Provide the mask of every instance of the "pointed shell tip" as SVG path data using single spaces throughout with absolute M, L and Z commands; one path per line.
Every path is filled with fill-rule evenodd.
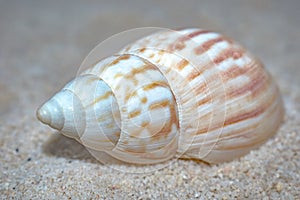
M 38 109 L 36 113 L 36 115 L 39 121 L 40 121 L 45 124 L 50 125 L 51 123 L 51 115 L 46 106 L 44 105 L 46 104 L 43 105 L 39 108 Z

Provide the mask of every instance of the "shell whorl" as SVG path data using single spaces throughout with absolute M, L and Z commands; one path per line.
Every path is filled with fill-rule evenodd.
M 40 120 L 70 137 L 74 138 L 86 146 L 95 150 L 104 151 L 113 156 L 126 162 L 141 163 L 154 163 L 163 161 L 175 156 L 186 158 L 200 159 L 210 163 L 228 161 L 245 154 L 260 145 L 275 133 L 283 117 L 283 106 L 277 86 L 262 64 L 237 43 L 217 33 L 199 29 L 186 29 L 178 31 L 166 31 L 156 33 L 141 39 L 123 49 L 118 54 L 102 60 L 79 75 L 39 109 L 37 115 Z

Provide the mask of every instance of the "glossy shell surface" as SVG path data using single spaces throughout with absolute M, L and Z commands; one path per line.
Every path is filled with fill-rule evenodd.
M 100 61 L 90 68 L 86 70 L 68 84 L 48 101 L 38 110 L 37 115 L 40 120 L 70 137 L 74 138 L 87 147 L 99 151 L 104 151 L 114 157 L 127 162 L 138 163 L 155 163 L 164 161 L 176 156 L 184 158 L 198 159 L 210 163 L 217 163 L 231 160 L 243 155 L 262 144 L 270 137 L 275 134 L 283 117 L 283 107 L 279 91 L 275 82 L 260 62 L 236 42 L 218 33 L 206 30 L 196 29 L 184 29 L 176 31 L 171 30 L 158 32 L 143 38 L 127 46 L 118 53 Z

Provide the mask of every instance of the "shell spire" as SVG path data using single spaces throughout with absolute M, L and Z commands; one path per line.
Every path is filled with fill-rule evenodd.
M 282 120 L 284 111 L 279 91 L 273 79 L 260 62 L 241 46 L 232 40 L 215 32 L 199 29 L 185 29 L 177 31 L 164 31 L 153 34 L 139 40 L 121 50 L 118 55 L 111 56 L 100 61 L 74 79 L 40 108 L 37 112 L 38 119 L 51 127 L 60 131 L 67 136 L 74 138 L 87 147 L 97 151 L 104 151 L 114 157 L 127 162 L 136 163 L 155 163 L 167 160 L 175 156 L 185 158 L 198 159 L 211 163 L 229 161 L 246 153 L 262 144 L 270 137 L 275 134 Z

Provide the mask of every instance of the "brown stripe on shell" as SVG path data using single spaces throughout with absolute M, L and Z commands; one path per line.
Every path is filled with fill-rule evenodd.
M 139 52 L 142 53 L 146 51 L 146 50 L 145 46 L 144 48 L 139 49 Z
M 209 95 L 206 96 L 206 97 L 198 101 L 197 100 L 197 104 L 199 107 L 205 105 L 203 104 L 211 103 L 212 99 L 213 98 Z
M 241 48 L 234 48 L 230 47 L 226 49 L 219 53 L 217 57 L 215 58 L 213 62 L 216 64 L 218 64 L 228 59 L 229 58 L 233 58 L 234 60 L 238 59 L 242 57 L 244 53 L 244 50 Z
M 141 140 L 139 145 L 135 145 L 133 146 L 129 145 L 129 142 L 125 140 L 124 142 L 123 140 L 124 145 L 126 145 L 126 149 L 124 149 L 124 151 L 132 153 L 136 153 L 140 154 L 148 152 L 147 151 L 146 146 L 148 145 L 142 140 Z M 132 136 L 132 138 L 138 138 L 138 136 Z
M 264 103 L 257 106 L 260 106 L 256 108 L 251 110 L 252 111 L 239 112 L 234 116 L 229 116 L 227 119 L 226 118 L 222 127 L 220 127 L 220 124 L 212 124 L 212 126 L 201 129 L 197 132 L 198 135 L 206 133 L 209 131 L 213 131 L 215 130 L 226 126 L 235 124 L 249 119 L 257 117 L 260 115 L 264 114 L 266 110 L 267 109 L 273 104 L 276 99 L 278 94 L 277 93 L 273 93 L 273 95 L 268 98 L 268 101 L 262 102 Z M 211 117 L 212 113 L 207 113 L 200 118 L 203 118 Z
M 187 80 L 191 81 L 203 74 L 205 71 L 211 69 L 216 66 L 215 64 L 209 61 L 208 63 L 204 64 L 205 63 L 200 63 L 200 65 L 194 68 L 193 69 L 187 76 Z M 218 78 L 218 74 L 213 74 L 213 77 L 209 76 L 210 77 L 202 77 L 204 78 L 206 82 L 211 81 L 207 79 L 209 78 L 211 79 Z
M 196 94 L 200 94 L 207 91 L 207 86 L 206 82 L 204 82 L 196 86 L 193 90 L 195 93 Z
M 250 111 L 245 112 L 243 113 L 239 113 L 239 114 L 235 116 L 225 120 L 224 125 L 225 126 L 237 123 L 243 121 L 248 120 L 246 119 L 254 118 L 260 115 L 266 110 L 266 106 L 264 105 L 262 106 L 257 108 Z
M 198 30 L 194 32 L 193 32 L 189 34 L 188 34 L 187 38 L 183 38 L 185 39 L 185 41 L 193 38 L 194 37 L 198 36 L 202 34 L 210 33 L 212 31 L 208 30 Z
M 147 120 L 146 122 L 142 122 L 141 126 L 144 128 L 148 126 L 149 124 L 149 122 Z
M 97 122 L 101 122 L 111 118 L 111 114 L 105 114 L 101 113 L 101 115 L 97 118 Z
M 118 63 L 123 60 L 127 60 L 130 59 L 131 55 L 127 54 L 123 54 L 125 55 L 121 55 L 107 66 L 112 66 Z
M 220 37 L 207 41 L 200 46 L 195 48 L 194 51 L 196 55 L 200 55 L 204 53 L 210 49 L 211 47 L 217 43 L 224 41 L 225 41 L 225 38 L 221 36 Z
M 149 58 L 153 58 L 155 55 L 153 52 L 150 56 L 149 54 Z
M 235 124 L 248 119 L 254 118 L 264 113 L 266 106 L 262 106 L 255 109 L 256 110 L 248 111 L 243 113 L 239 113 L 239 114 L 229 118 L 230 119 L 225 119 L 224 123 L 223 124 L 217 123 L 212 123 L 211 126 L 200 129 L 197 131 L 197 135 L 203 134 L 214 131 L 218 129 L 222 128 L 229 125 Z M 207 113 L 204 117 L 210 116 L 211 118 L 212 113 Z
M 97 121 L 100 122 L 104 121 L 112 116 L 110 114 L 108 115 L 103 115 L 102 113 L 98 119 L 97 117 Z
M 149 110 L 158 109 L 156 108 L 165 107 L 168 105 L 169 105 L 169 101 L 167 100 L 163 100 L 165 101 L 158 102 L 152 103 L 154 104 L 149 105 Z
M 132 45 L 130 45 L 125 48 L 125 52 L 129 51 L 132 47 Z
M 250 69 L 251 71 L 251 68 L 247 67 L 240 67 L 236 65 L 233 65 L 225 71 L 221 71 L 219 72 L 221 75 L 223 81 L 226 82 L 239 76 L 245 74 L 247 74 Z
M 116 131 L 113 135 L 115 136 L 115 138 L 119 139 L 120 137 L 121 132 L 119 130 L 117 133 Z M 116 142 L 117 142 L 117 141 L 116 140 Z
M 131 92 L 132 93 L 128 92 L 127 91 L 125 98 L 126 103 L 131 97 L 133 97 L 137 96 L 137 92 L 135 91 Z
M 121 73 L 116 73 L 114 77 L 115 79 L 123 76 L 123 74 Z
M 202 34 L 205 34 L 210 32 L 212 31 L 206 30 L 196 30 L 196 31 L 180 37 L 170 45 L 169 46 L 167 49 L 171 51 L 177 50 L 181 50 L 186 47 L 185 43 L 187 40 L 191 40 L 192 38 Z
M 234 137 L 247 137 L 248 134 L 252 132 L 259 126 L 262 124 L 258 121 L 257 123 L 251 124 L 243 128 L 238 129 L 236 130 L 232 130 L 228 136 L 223 135 L 222 141 L 223 140 L 230 139 Z M 276 106 L 277 103 L 278 105 L 278 99 L 275 101 L 278 94 L 274 93 L 274 95 L 271 99 L 270 104 L 266 105 L 268 110 L 263 113 L 263 120 L 270 118 L 270 116 L 274 116 L 275 115 L 280 117 L 280 116 L 283 112 L 281 107 Z M 222 149 L 227 150 L 237 149 L 241 148 L 250 147 L 254 144 L 258 145 L 266 140 L 269 136 L 269 135 L 264 136 L 266 137 L 256 137 L 255 140 L 251 140 L 251 142 L 232 145 L 222 146 Z M 274 124 L 274 125 L 273 129 L 277 129 L 280 124 L 279 122 L 278 124 Z
M 138 81 L 135 76 L 138 74 L 143 73 L 146 71 L 153 69 L 155 68 L 151 65 L 153 64 L 148 64 L 150 65 L 144 65 L 141 67 L 137 68 L 133 68 L 128 74 L 124 74 L 123 77 L 130 81 L 132 81 L 134 84 L 135 85 L 139 84 L 138 83 Z
M 176 64 L 176 68 L 180 71 L 183 70 L 187 65 L 188 67 L 189 62 L 185 59 L 182 59 L 181 61 Z
M 85 107 L 85 108 L 91 106 L 92 106 L 96 104 L 100 101 L 106 99 L 107 99 L 113 94 L 112 91 L 109 91 L 107 92 L 101 96 L 98 97 L 94 99 L 95 100 L 86 106 Z
M 262 71 L 256 68 L 254 68 L 252 74 L 249 70 L 247 74 L 247 75 L 250 79 L 248 83 L 241 85 L 236 85 L 236 87 L 229 88 L 226 90 L 226 94 L 230 99 L 243 94 L 250 92 L 251 95 L 256 96 L 260 91 L 264 91 L 267 85 L 268 87 L 269 83 L 267 75 Z
M 165 69 L 165 73 L 168 74 L 172 71 L 173 71 L 172 67 L 168 67 L 166 71 Z
M 166 51 L 162 49 L 161 48 L 158 52 L 158 55 L 162 56 L 163 55 L 164 55 Z
M 152 135 L 151 140 L 152 141 L 160 140 L 162 136 L 163 137 L 166 137 L 171 133 L 173 124 L 176 124 L 177 127 L 179 127 L 179 124 L 177 116 L 176 108 L 175 104 L 170 104 L 170 102 L 166 100 L 166 101 L 159 102 L 157 106 L 154 105 L 152 109 L 159 108 L 160 106 L 165 107 L 169 107 L 170 114 L 170 118 L 169 120 L 159 132 Z M 174 137 L 176 137 L 175 135 Z
M 198 70 L 194 70 L 188 74 L 187 79 L 187 80 L 191 81 L 199 76 L 204 72 L 199 70 Z
M 230 135 L 226 136 L 222 135 L 222 141 L 231 140 L 232 138 L 241 137 L 248 137 L 246 136 L 258 127 L 259 123 L 260 122 L 253 124 L 246 126 L 245 126 L 239 129 L 234 129 L 230 131 Z M 252 141 L 248 143 L 248 144 L 244 142 L 245 143 L 240 143 L 238 146 L 238 143 L 236 143 L 232 145 L 222 145 L 222 147 L 219 147 L 223 150 L 231 150 L 248 147 L 253 146 L 253 144 L 259 144 L 259 142 L 257 141 Z M 259 140 L 260 138 L 261 137 L 257 137 L 256 140 Z M 216 145 L 220 146 L 218 144 L 218 143 Z M 264 142 L 264 137 L 263 140 Z
M 113 128 L 114 128 L 115 124 L 111 123 L 109 124 L 107 124 L 106 127 L 110 129 Z
M 128 117 L 131 118 L 133 118 L 141 114 L 141 111 L 140 110 L 137 110 L 133 111 L 129 113 L 128 112 Z
M 142 103 L 144 104 L 148 101 L 147 97 L 143 97 L 141 100 Z
M 91 84 L 95 81 L 97 81 L 102 80 L 97 76 L 91 76 L 86 80 L 86 84 Z
M 261 107 L 258 107 L 249 111 L 243 113 L 239 113 L 239 114 L 226 120 L 225 119 L 224 126 L 225 126 L 237 123 L 241 121 L 244 121 L 251 118 L 254 118 L 262 114 L 273 104 L 276 99 L 278 94 L 277 93 L 273 93 L 271 97 L 270 95 L 268 98 L 268 101 L 265 100 L 262 104 L 258 105 Z
M 154 88 L 164 86 L 164 87 L 167 86 L 165 82 L 160 82 L 159 81 L 143 86 L 143 90 L 146 91 L 154 89 Z

